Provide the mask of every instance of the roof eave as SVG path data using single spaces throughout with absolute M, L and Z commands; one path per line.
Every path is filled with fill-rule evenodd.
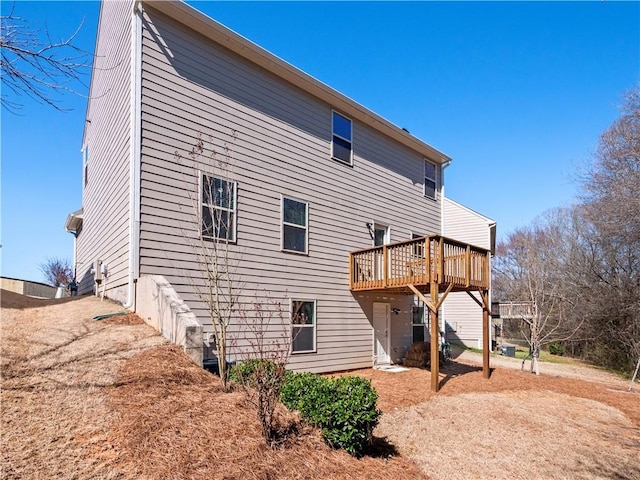
M 83 208 L 69 214 L 66 220 L 65 225 L 65 230 L 70 233 L 76 233 L 81 226 L 83 222 Z

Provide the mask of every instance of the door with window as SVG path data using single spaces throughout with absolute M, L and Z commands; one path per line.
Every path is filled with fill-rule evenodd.
M 373 305 L 373 317 L 374 341 L 373 349 L 374 357 L 374 364 L 389 364 L 391 360 L 390 359 L 390 303 L 374 302 Z
M 381 246 L 389 243 L 389 228 L 390 227 L 378 224 L 374 224 L 374 231 L 373 240 L 374 246 Z M 384 277 L 384 256 L 382 250 L 376 252 L 376 259 L 374 267 L 375 269 L 375 280 L 382 280 Z

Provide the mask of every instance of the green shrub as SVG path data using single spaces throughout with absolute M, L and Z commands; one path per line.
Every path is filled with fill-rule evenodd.
M 564 355 L 565 351 L 564 345 L 563 345 L 559 342 L 551 342 L 548 347 L 549 351 L 550 354 L 557 355 L 561 356 Z
M 270 377 L 279 375 L 280 369 L 279 365 L 271 360 L 256 358 L 250 358 L 239 363 L 233 366 L 229 372 L 229 379 L 241 385 L 244 385 L 252 387 L 256 380 L 256 374 L 265 375 Z
M 377 394 L 369 381 L 359 377 L 350 377 L 330 378 L 308 373 L 294 374 L 289 372 L 281 393 L 281 400 L 288 408 L 299 411 L 303 419 L 322 429 L 325 440 L 335 448 L 342 448 L 352 455 L 361 456 L 371 442 L 373 430 L 377 424 L 380 414 L 376 407 Z
M 264 361 L 259 359 L 247 359 L 233 366 L 229 371 L 229 379 L 239 384 L 243 385 L 247 385 L 251 380 L 251 378 L 259 367 L 260 363 Z

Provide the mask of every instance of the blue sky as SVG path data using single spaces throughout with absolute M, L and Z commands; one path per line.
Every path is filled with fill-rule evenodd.
M 528 223 L 546 209 L 571 204 L 577 195 L 577 173 L 590 159 L 599 135 L 615 120 L 623 93 L 638 83 L 640 76 L 640 2 L 581 2 L 213 2 L 188 2 L 232 29 L 434 146 L 455 159 L 446 172 L 446 195 L 498 221 L 500 236 Z M 49 257 L 72 257 L 72 236 L 64 231 L 65 216 L 81 206 L 81 145 L 86 98 L 65 94 L 60 105 L 73 110 L 63 113 L 27 100 L 20 116 L 1 111 L 2 257 L 0 269 L 4 276 L 42 280 L 38 265 Z M 85 19 L 77 44 L 89 51 L 93 51 L 99 11 L 99 2 L 15 2 L 15 14 L 48 28 L 52 38 L 67 36 Z M 4 16 L 12 3 L 3 0 L 1 8 Z

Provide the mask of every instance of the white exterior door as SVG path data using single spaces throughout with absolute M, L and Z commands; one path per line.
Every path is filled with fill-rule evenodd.
M 390 364 L 390 303 L 373 302 L 373 309 L 374 349 L 374 364 Z

